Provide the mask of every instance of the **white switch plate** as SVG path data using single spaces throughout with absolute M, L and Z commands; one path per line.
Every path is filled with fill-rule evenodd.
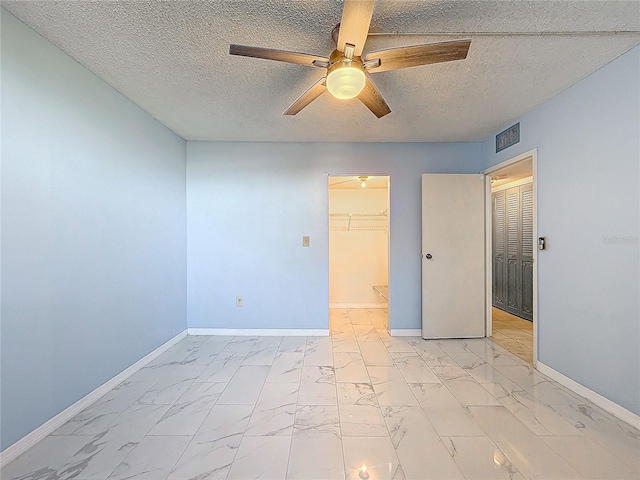
M 243 307 L 243 297 L 239 296 L 237 297 L 236 298 L 236 307 Z
M 304 247 L 309 247 L 310 243 L 310 236 L 303 236 L 302 245 Z

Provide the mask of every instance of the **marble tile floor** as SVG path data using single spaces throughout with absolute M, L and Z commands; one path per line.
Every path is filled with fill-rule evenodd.
M 533 366 L 533 323 L 492 306 L 492 335 L 491 339 L 497 344 L 523 360 Z
M 320 479 L 324 480 L 439 479 L 640 479 L 640 432 L 558 385 L 489 339 L 426 341 L 420 338 L 388 337 L 381 310 L 331 310 L 331 337 L 224 337 L 188 336 L 0 471 L 2 480 L 95 480 Z

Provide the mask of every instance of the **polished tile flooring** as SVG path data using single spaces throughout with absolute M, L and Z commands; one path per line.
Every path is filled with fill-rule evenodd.
M 58 480 L 63 479 L 197 479 L 327 479 L 574 479 L 638 479 L 640 475 L 640 433 L 548 379 L 488 339 L 427 341 L 417 338 L 388 337 L 384 325 L 383 310 L 331 310 L 331 337 L 220 337 L 188 336 L 2 470 L 2 479 Z
M 492 306 L 492 339 L 494 342 L 520 358 L 529 364 L 533 365 L 533 323 Z

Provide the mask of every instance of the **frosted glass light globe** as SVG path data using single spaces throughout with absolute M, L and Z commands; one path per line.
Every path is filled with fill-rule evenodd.
M 327 90 L 336 98 L 341 99 L 350 99 L 356 97 L 364 88 L 366 80 L 365 74 L 363 70 L 352 66 L 345 65 L 340 68 L 336 68 L 329 72 L 326 81 Z

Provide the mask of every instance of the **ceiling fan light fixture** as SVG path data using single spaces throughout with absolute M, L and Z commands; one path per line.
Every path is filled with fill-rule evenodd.
M 363 67 L 357 62 L 349 60 L 344 60 L 332 65 L 329 69 L 326 81 L 327 90 L 336 98 L 345 100 L 354 98 L 360 94 L 364 87 L 366 82 L 366 77 Z
M 257 58 L 326 69 L 326 74 L 305 91 L 283 114 L 288 115 L 295 115 L 328 90 L 333 97 L 340 99 L 351 99 L 356 97 L 379 119 L 392 112 L 380 92 L 370 78 L 369 73 L 381 72 L 465 59 L 469 50 L 471 39 L 413 45 L 370 52 L 362 56 L 369 32 L 374 5 L 374 0 L 341 0 L 343 7 L 340 23 L 332 30 L 332 38 L 337 46 L 329 58 L 303 53 L 259 47 L 231 44 L 229 48 L 229 54 Z

